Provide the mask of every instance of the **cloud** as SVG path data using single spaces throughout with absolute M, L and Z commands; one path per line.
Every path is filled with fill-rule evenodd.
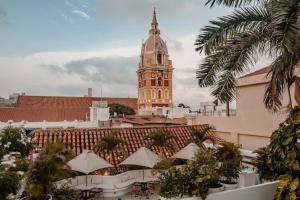
M 68 0 L 65 0 L 65 5 L 69 7 L 74 8 L 76 6 Z
M 104 84 L 116 84 L 114 83 L 129 85 L 136 85 L 136 73 L 138 58 L 137 56 L 129 57 L 114 56 L 105 58 L 98 57 L 80 60 L 72 61 L 65 64 L 61 66 L 57 65 L 42 65 L 52 72 L 62 76 L 69 74 L 72 75 L 77 75 L 81 77 L 85 81 L 97 82 Z
M 0 0 L 0 25 L 4 25 L 8 23 L 7 18 L 6 12 L 3 5 L 2 1 Z
M 72 10 L 72 13 L 77 15 L 87 20 L 91 19 L 90 18 L 90 16 L 86 13 L 84 11 L 78 10 Z

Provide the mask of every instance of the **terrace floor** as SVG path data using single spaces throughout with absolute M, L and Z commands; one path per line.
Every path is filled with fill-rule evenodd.
M 134 193 L 132 196 L 131 193 L 129 193 L 125 195 L 120 197 L 108 198 L 104 198 L 104 200 L 160 200 L 160 198 L 155 194 L 147 196 L 149 197 L 142 195 L 137 196 L 139 197 L 135 197 Z M 103 198 L 99 198 L 99 200 L 103 200 Z

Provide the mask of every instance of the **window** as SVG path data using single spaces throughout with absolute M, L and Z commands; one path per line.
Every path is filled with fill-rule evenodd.
M 162 97 L 162 93 L 160 89 L 158 92 L 158 99 L 161 99 Z
M 158 79 L 158 86 L 162 86 L 162 78 L 160 76 Z
M 164 86 L 169 86 L 169 81 L 168 80 L 164 80 Z
M 164 98 L 167 99 L 168 99 L 168 92 L 167 88 L 164 92 Z
M 156 80 L 155 79 L 151 79 L 151 86 L 156 86 Z
M 161 65 L 162 63 L 163 65 L 162 60 L 162 54 L 159 53 L 157 56 L 157 63 Z
M 156 98 L 156 93 L 154 89 L 153 89 L 151 93 L 151 98 L 154 99 Z

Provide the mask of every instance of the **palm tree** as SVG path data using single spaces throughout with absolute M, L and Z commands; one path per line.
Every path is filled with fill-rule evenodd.
M 192 138 L 192 139 L 188 141 L 189 143 L 192 142 L 196 144 L 202 148 L 202 149 L 206 149 L 206 146 L 204 144 L 205 141 L 209 141 L 215 144 L 217 140 L 217 138 L 213 133 L 213 131 L 216 129 L 212 126 L 209 125 L 202 129 L 191 128 Z
M 147 144 L 148 148 L 157 147 L 161 147 L 166 148 L 172 151 L 176 150 L 176 147 L 173 141 L 173 139 L 176 139 L 176 136 L 172 134 L 168 131 L 162 130 L 157 130 L 153 132 L 152 132 L 145 136 L 144 140 L 150 139 L 150 143 Z
M 114 131 L 104 137 L 99 141 L 97 143 L 94 148 L 94 151 L 97 153 L 104 151 L 107 151 L 111 153 L 116 150 L 118 155 L 117 156 L 117 157 L 119 161 L 126 157 L 125 152 L 124 145 L 126 145 L 126 141 L 120 140 L 122 139 L 117 138 L 117 133 L 118 132 Z M 112 158 L 114 161 L 114 154 L 112 154 Z M 116 165 L 114 169 L 118 170 Z
M 97 154 L 98 153 L 105 150 L 110 151 L 116 150 L 119 145 L 124 144 L 125 144 L 125 141 L 121 140 L 122 139 L 117 138 L 117 132 L 112 132 L 104 137 L 99 141 L 97 143 L 94 148 L 94 150 Z
M 281 100 L 286 89 L 288 89 L 294 76 L 295 67 L 299 60 L 300 45 L 299 26 L 300 4 L 298 0 L 207 0 L 206 5 L 223 5 L 231 7 L 236 7 L 235 11 L 230 15 L 221 17 L 214 21 L 210 21 L 210 25 L 203 27 L 195 42 L 196 49 L 199 53 L 203 52 L 207 56 L 196 72 L 198 81 L 200 87 L 204 87 L 213 86 L 212 94 L 223 103 L 229 102 L 235 99 L 236 93 L 236 77 L 246 72 L 252 64 L 256 62 L 258 55 L 268 55 L 274 59 L 271 65 L 270 78 L 264 97 L 264 103 L 267 109 L 274 111 L 278 111 L 282 105 Z

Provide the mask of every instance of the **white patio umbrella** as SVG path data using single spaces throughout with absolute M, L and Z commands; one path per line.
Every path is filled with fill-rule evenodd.
M 105 160 L 94 153 L 93 151 L 89 150 L 84 150 L 82 153 L 67 163 L 73 171 L 77 171 L 83 173 L 87 175 L 90 173 L 96 170 L 106 168 L 113 167 L 113 165 L 112 165 Z M 86 185 L 87 183 L 87 176 L 86 177 Z
M 153 168 L 161 159 L 158 155 L 154 153 L 150 150 L 145 147 L 142 147 L 132 154 L 119 165 L 134 165 L 141 166 L 149 168 Z M 143 180 L 144 178 L 144 169 L 143 171 Z
M 191 143 L 189 144 L 185 147 L 172 156 L 174 158 L 184 159 L 189 160 L 193 160 L 198 151 L 199 151 L 200 147 L 194 143 Z

